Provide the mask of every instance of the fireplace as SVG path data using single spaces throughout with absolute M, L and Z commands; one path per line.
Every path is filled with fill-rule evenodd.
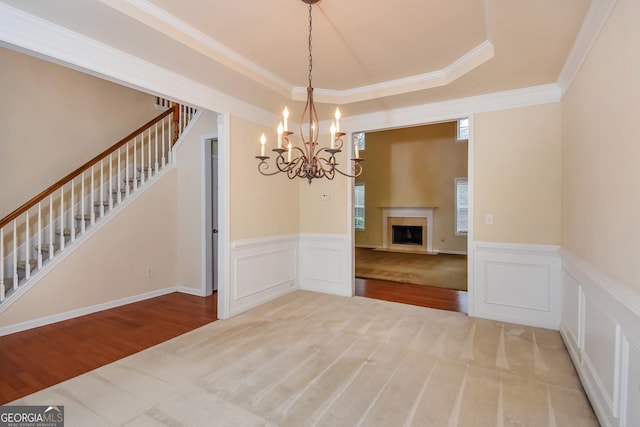
M 436 207 L 382 207 L 382 238 L 383 242 L 382 249 L 421 253 L 436 253 L 433 249 L 433 212 Z
M 423 242 L 422 236 L 423 234 L 423 226 L 405 225 L 392 225 L 392 245 L 409 245 L 422 246 Z

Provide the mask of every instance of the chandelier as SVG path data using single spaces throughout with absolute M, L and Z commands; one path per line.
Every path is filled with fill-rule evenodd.
M 357 141 L 354 141 L 354 156 L 351 160 L 351 173 L 347 173 L 338 169 L 338 163 L 335 155 L 341 152 L 343 147 L 342 137 L 346 134 L 340 130 L 340 111 L 336 108 L 335 119 L 330 128 L 330 145 L 326 147 L 318 147 L 319 123 L 315 105 L 313 100 L 312 71 L 312 5 L 320 0 L 300 0 L 309 5 L 309 30 L 308 43 L 309 59 L 307 97 L 306 104 L 301 117 L 299 132 L 301 146 L 293 146 L 289 139 L 293 132 L 289 131 L 288 124 L 289 110 L 285 107 L 283 114 L 283 121 L 277 126 L 277 147 L 271 150 L 275 153 L 275 166 L 277 170 L 268 173 L 269 165 L 267 161 L 270 157 L 265 155 L 265 147 L 267 140 L 263 133 L 260 139 L 261 147 L 260 156 L 255 157 L 260 160 L 257 168 L 262 175 L 269 176 L 284 172 L 289 179 L 300 178 L 306 178 L 310 185 L 314 178 L 325 178 L 332 180 L 338 174 L 353 178 L 359 176 L 363 170 L 360 163 L 364 160 L 359 155 Z M 308 125 L 307 133 L 302 132 L 304 123 Z

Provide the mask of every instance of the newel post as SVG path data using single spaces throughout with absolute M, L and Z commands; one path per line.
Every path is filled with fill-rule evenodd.
M 172 146 L 176 143 L 179 137 L 179 112 L 180 108 L 178 103 L 173 102 L 172 105 L 173 114 L 172 112 L 173 129 Z

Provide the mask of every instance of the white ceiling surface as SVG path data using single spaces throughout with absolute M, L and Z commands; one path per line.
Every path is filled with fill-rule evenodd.
M 546 84 L 556 82 L 591 4 L 590 0 L 322 0 L 313 7 L 313 83 L 317 103 L 325 103 L 332 108 L 338 104 L 347 116 Z M 308 6 L 300 0 L 93 0 L 0 0 L 8 5 L 57 24 L 269 111 L 288 105 L 298 108 L 294 100 L 303 100 L 308 79 Z

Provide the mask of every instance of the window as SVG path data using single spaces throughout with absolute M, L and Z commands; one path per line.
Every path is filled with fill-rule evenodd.
M 354 185 L 354 225 L 356 230 L 364 230 L 365 224 L 365 185 L 361 183 Z
M 468 180 L 465 176 L 464 178 L 455 178 L 455 212 L 456 216 L 455 221 L 455 235 L 467 235 L 468 229 Z
M 354 145 L 357 144 L 358 150 L 361 151 L 365 150 L 365 133 L 363 132 L 357 132 L 353 133 L 353 139 Z
M 469 134 L 469 119 L 467 118 L 465 119 L 459 119 L 457 123 L 457 140 L 459 141 L 468 140 Z

